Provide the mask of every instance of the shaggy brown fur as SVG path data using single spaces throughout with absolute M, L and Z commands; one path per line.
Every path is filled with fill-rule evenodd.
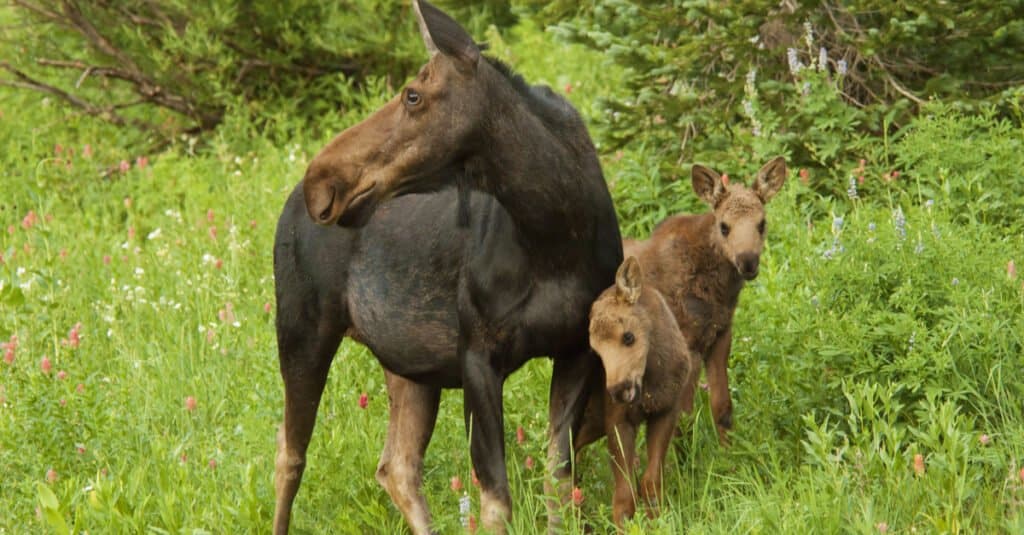
M 684 403 L 679 394 L 693 385 L 700 364 L 689 350 L 676 322 L 663 297 L 656 289 L 643 285 L 640 264 L 630 256 L 617 271 L 616 285 L 604 291 L 591 308 L 590 343 L 602 361 L 607 388 L 604 395 L 591 395 L 583 426 L 574 442 L 577 450 L 605 435 L 610 437 L 608 443 L 615 480 L 613 503 L 613 519 L 617 526 L 635 513 L 634 469 L 636 465 L 635 442 L 638 426 L 647 423 L 648 465 L 641 478 L 639 492 L 652 516 L 657 512 L 662 486 L 662 464 Z
M 744 282 L 757 277 L 766 231 L 764 206 L 783 186 L 787 172 L 785 159 L 779 156 L 761 167 L 749 189 L 740 183 L 727 184 L 717 172 L 696 164 L 692 171 L 693 188 L 699 197 L 712 206 L 714 211 L 699 215 L 679 215 L 668 218 L 657 227 L 648 241 L 624 241 L 625 256 L 636 256 L 644 269 L 644 280 L 664 296 L 692 352 L 704 361 L 712 414 L 717 427 L 720 443 L 728 445 L 727 433 L 732 427 L 732 405 L 728 385 L 727 364 L 731 346 L 733 316 Z M 687 412 L 691 411 L 695 385 L 690 385 L 683 396 Z

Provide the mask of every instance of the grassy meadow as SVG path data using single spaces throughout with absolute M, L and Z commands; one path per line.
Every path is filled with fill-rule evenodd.
M 281 116 L 257 125 L 238 109 L 213 136 L 153 154 L 140 153 L 134 138 L 33 93 L 0 88 L 0 337 L 6 355 L 0 365 L 0 533 L 266 533 L 273 513 L 274 437 L 284 405 L 273 326 L 272 240 L 278 212 L 312 156 L 334 133 L 360 119 L 389 96 L 383 84 L 372 84 L 347 108 L 326 116 L 315 134 Z M 663 515 L 655 520 L 635 519 L 629 533 L 1024 533 L 1024 312 L 1024 239 L 1018 200 L 1024 157 L 1022 122 L 989 115 L 965 116 L 938 103 L 896 138 L 873 140 L 863 162 L 848 161 L 849 181 L 796 168 L 769 207 L 768 241 L 760 276 L 742 293 L 730 366 L 735 428 L 730 449 L 719 447 L 703 392 L 670 452 Z M 346 340 L 332 368 L 293 517 L 294 533 L 397 533 L 408 529 L 373 475 L 386 428 L 387 402 L 381 369 L 369 351 Z M 539 533 L 545 529 L 543 482 L 549 362 L 539 358 L 512 376 L 505 389 L 507 462 L 514 498 L 513 533 Z M 533 82 L 547 82 L 569 98 L 589 117 L 598 112 L 597 98 L 616 92 L 617 72 L 599 56 L 557 42 L 527 25 L 505 35 L 488 32 L 491 49 Z M 601 152 L 626 236 L 644 236 L 664 215 L 702 209 L 689 187 L 689 161 L 667 176 L 656 151 L 636 146 Z M 478 508 L 462 421 L 461 392 L 446 391 L 425 467 L 425 489 L 440 533 L 461 531 L 460 496 Z M 577 468 L 584 503 L 567 511 L 569 533 L 610 532 L 611 476 L 603 443 L 585 451 Z M 732 161 L 701 162 L 745 181 L 773 154 L 745 154 Z M 846 194 L 822 195 L 827 187 Z

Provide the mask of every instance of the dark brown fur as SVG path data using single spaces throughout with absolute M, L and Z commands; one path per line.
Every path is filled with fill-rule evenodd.
M 648 465 L 640 479 L 639 496 L 648 506 L 648 515 L 657 514 L 662 488 L 662 465 L 679 417 L 686 404 L 680 393 L 693 386 L 700 364 L 689 350 L 681 332 L 661 293 L 643 282 L 640 267 L 635 258 L 629 256 L 617 272 L 616 285 L 604 291 L 591 308 L 590 343 L 601 359 L 607 388 L 603 396 L 592 396 L 585 415 L 584 425 L 574 442 L 577 450 L 606 435 L 615 481 L 613 500 L 613 521 L 621 528 L 623 520 L 634 515 L 637 495 L 634 485 L 636 465 L 635 440 L 639 426 L 647 424 Z

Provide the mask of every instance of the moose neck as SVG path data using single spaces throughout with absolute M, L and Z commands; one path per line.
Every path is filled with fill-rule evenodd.
M 594 244 L 595 239 L 619 240 L 616 217 L 593 145 L 579 116 L 568 104 L 555 95 L 538 95 L 519 81 L 519 88 L 495 69 L 488 69 L 494 78 L 491 112 L 484 122 L 477 153 L 468 163 L 478 177 L 480 187 L 497 198 L 513 218 L 521 234 L 538 250 L 560 249 L 563 257 L 569 248 Z M 600 236 L 613 229 L 615 236 Z

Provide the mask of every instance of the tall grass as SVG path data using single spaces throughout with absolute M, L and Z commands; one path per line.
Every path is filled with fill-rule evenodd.
M 212 140 L 153 155 L 131 154 L 117 131 L 77 117 L 36 96 L 4 92 L 0 94 L 0 185 L 0 341 L 9 344 L 10 362 L 0 363 L 0 466 L 4 472 L 0 532 L 178 533 L 267 532 L 273 510 L 274 435 L 283 410 L 272 315 L 271 245 L 277 213 L 313 153 L 324 143 L 282 117 L 268 131 L 256 131 L 238 110 Z M 1024 389 L 1021 385 L 1024 286 L 1009 264 L 1024 262 L 1024 239 L 1004 217 L 964 217 L 964 210 L 990 214 L 986 192 L 1002 187 L 994 178 L 949 165 L 941 178 L 958 196 L 942 195 L 919 177 L 934 172 L 935 144 L 962 118 L 949 112 L 922 119 L 889 158 L 903 165 L 901 178 L 891 182 L 869 169 L 857 198 L 821 197 L 813 175 L 804 180 L 797 169 L 769 208 L 769 240 L 761 276 L 744 291 L 737 315 L 731 368 L 736 427 L 732 448 L 719 448 L 703 395 L 673 445 L 662 517 L 630 523 L 629 533 L 1021 532 L 1024 528 Z M 293 518 L 297 533 L 390 533 L 406 531 L 402 518 L 373 477 L 386 426 L 386 395 L 379 365 L 364 348 L 346 341 L 332 369 Z M 538 359 L 512 376 L 505 390 L 507 460 L 514 497 L 514 533 L 544 530 L 543 466 L 550 364 Z M 682 210 L 700 210 L 683 166 L 675 176 L 661 176 L 658 154 L 638 147 L 602 156 L 626 235 L 643 236 L 661 217 Z M 552 83 L 589 114 L 597 97 L 614 91 L 616 73 L 598 57 L 554 43 L 528 26 L 507 36 L 489 35 L 492 47 L 531 79 Z M 462 421 L 461 392 L 446 391 L 425 467 L 425 490 L 440 532 L 460 531 L 459 498 L 464 494 L 478 506 Z M 603 444 L 582 451 L 577 469 L 585 499 L 578 509 L 567 510 L 569 532 L 610 531 L 611 477 Z M 998 143 L 1019 144 L 1019 131 L 990 120 L 970 124 L 989 153 L 1021 158 Z M 741 164 L 715 163 L 735 178 L 764 155 L 752 155 Z M 360 105 L 364 113 L 384 99 L 383 88 L 371 86 Z M 329 119 L 340 129 L 360 117 L 354 113 Z M 958 153 L 972 155 L 971 139 L 960 139 Z

